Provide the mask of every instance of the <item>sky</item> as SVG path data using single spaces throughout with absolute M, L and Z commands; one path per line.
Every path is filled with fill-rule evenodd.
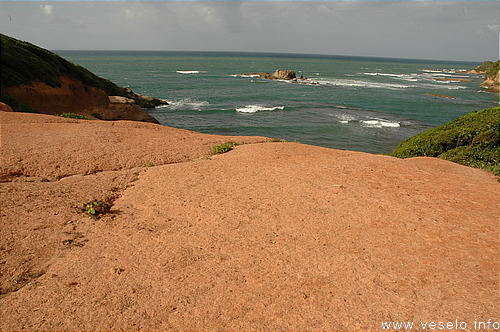
M 500 1 L 48 1 L 0 1 L 0 32 L 51 50 L 155 50 L 178 51 L 225 51 L 295 53 L 364 56 L 481 62 L 486 60 L 495 61 L 500 58 Z

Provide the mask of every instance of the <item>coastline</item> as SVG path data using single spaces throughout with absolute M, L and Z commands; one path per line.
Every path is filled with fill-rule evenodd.
M 380 322 L 441 319 L 467 321 L 498 315 L 499 269 L 498 225 L 500 184 L 493 174 L 441 159 L 426 157 L 400 158 L 275 140 L 262 136 L 211 135 L 157 124 L 143 109 L 162 101 L 139 95 L 39 49 L 41 56 L 30 68 L 15 65 L 20 58 L 10 54 L 10 77 L 1 75 L 10 92 L 44 113 L 78 112 L 73 118 L 16 112 L 0 103 L 0 224 L 0 330 L 380 330 Z M 305 89 L 320 100 L 326 93 L 290 70 L 256 74 L 261 79 L 310 84 L 286 84 L 239 79 L 241 94 L 231 90 L 237 83 L 226 73 L 208 73 L 211 67 L 166 70 L 164 58 L 157 67 L 165 78 L 174 75 L 186 85 L 209 82 L 196 92 L 230 101 L 233 95 L 245 100 L 243 105 L 225 105 L 188 99 L 187 104 L 207 108 L 210 112 L 200 112 L 201 108 L 180 109 L 181 118 L 195 117 L 201 124 L 206 113 L 217 128 L 229 118 L 255 126 L 263 113 L 263 123 L 279 136 L 278 127 L 302 104 L 297 123 L 329 123 L 328 135 L 340 127 L 343 138 L 352 139 L 345 129 L 390 132 L 411 126 L 422 130 L 422 123 L 372 110 L 372 100 L 397 97 L 420 81 L 427 82 L 418 91 L 435 105 L 465 101 L 447 94 L 434 92 L 463 90 L 464 79 L 437 78 L 434 86 L 427 76 L 451 76 L 443 70 L 427 69 L 394 73 L 378 63 L 371 68 L 354 64 L 339 76 L 329 65 L 322 67 L 330 76 L 320 77 L 330 93 L 351 98 L 331 104 L 331 95 L 316 104 L 316 118 L 303 119 L 302 114 L 311 114 L 313 102 L 288 97 L 303 94 Z M 498 117 L 467 122 L 471 144 L 463 140 L 465 152 L 485 150 L 494 156 L 496 128 L 486 127 Z M 263 103 L 242 97 L 263 95 L 262 84 L 273 85 L 273 95 Z M 54 66 L 51 76 L 37 70 L 47 61 Z M 205 90 L 212 82 L 206 77 L 219 77 L 224 84 Z M 159 74 L 136 66 L 138 76 Z M 458 125 L 447 142 L 466 132 Z M 411 152 L 421 152 L 422 144 L 409 142 Z M 166 91 L 155 75 L 154 87 Z M 190 75 L 208 75 L 200 81 Z M 359 99 L 368 104 L 352 107 Z

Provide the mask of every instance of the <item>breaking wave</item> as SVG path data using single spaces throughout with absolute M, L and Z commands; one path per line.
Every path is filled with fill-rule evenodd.
M 202 73 L 205 71 L 191 70 L 177 70 L 176 72 L 180 74 L 197 74 Z
M 378 119 L 374 118 L 375 119 L 366 120 L 362 120 L 360 121 L 362 125 L 362 126 L 367 127 L 379 128 L 388 127 L 400 127 L 400 123 L 398 122 L 394 122 L 382 119 Z
M 166 100 L 168 103 L 168 105 L 164 105 L 156 108 L 162 108 L 174 110 L 200 110 L 204 107 L 209 106 L 209 102 L 207 101 L 202 101 L 194 100 L 187 98 L 189 99 L 173 100 Z
M 382 88 L 395 90 L 398 89 L 403 89 L 415 87 L 417 86 L 413 85 L 408 85 L 388 83 L 376 82 L 365 81 L 361 80 L 345 79 L 321 79 L 316 82 L 320 85 L 324 85 L 345 86 L 354 87 L 377 88 Z
M 260 105 L 247 105 L 247 106 L 240 108 L 236 108 L 234 109 L 238 112 L 245 113 L 255 113 L 261 111 L 273 111 L 278 109 L 283 111 L 284 107 L 285 106 L 267 107 Z
M 352 114 L 340 113 L 342 114 L 331 114 L 338 119 L 340 124 L 357 124 L 363 127 L 375 128 L 394 127 L 392 128 L 400 127 L 402 123 L 400 122 L 387 120 L 385 119 L 373 117 L 365 117 L 362 119 Z

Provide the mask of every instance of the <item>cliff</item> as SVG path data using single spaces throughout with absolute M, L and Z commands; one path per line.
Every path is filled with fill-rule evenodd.
M 500 93 L 500 59 L 494 63 L 490 61 L 484 61 L 481 65 L 470 71 L 468 73 L 484 75 L 484 81 L 481 86 L 486 88 L 487 91 L 496 93 Z
M 500 93 L 500 69 L 499 69 L 494 72 L 488 75 L 485 75 L 485 81 L 480 85 L 484 87 L 488 90 L 488 91 L 496 93 Z
M 74 113 L 106 120 L 132 120 L 158 123 L 157 120 L 150 116 L 142 107 L 153 107 L 163 102 L 157 99 L 136 94 L 129 89 L 120 87 L 108 80 L 97 76 L 81 66 L 76 65 L 49 51 L 26 42 L 20 41 L 2 34 L 1 39 L 1 101 L 8 105 L 15 111 L 31 112 L 49 114 Z M 112 96 L 118 96 L 127 98 L 133 102 L 126 102 L 122 99 L 108 98 Z

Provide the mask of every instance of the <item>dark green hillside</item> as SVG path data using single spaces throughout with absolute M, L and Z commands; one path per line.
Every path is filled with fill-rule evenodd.
M 33 81 L 38 81 L 43 82 L 53 87 L 58 87 L 62 85 L 59 79 L 60 73 L 65 73 L 81 81 L 86 85 L 99 88 L 103 90 L 109 95 L 124 95 L 123 89 L 110 81 L 97 76 L 81 66 L 74 64 L 51 52 L 24 41 L 20 41 L 2 34 L 1 35 L 1 83 L 2 87 L 8 87 L 23 84 L 29 84 Z
M 491 171 L 496 175 L 500 175 L 500 107 L 471 112 L 444 125 L 434 128 L 403 141 L 390 155 L 401 158 L 407 158 L 421 156 L 437 157 L 468 166 L 485 169 Z

